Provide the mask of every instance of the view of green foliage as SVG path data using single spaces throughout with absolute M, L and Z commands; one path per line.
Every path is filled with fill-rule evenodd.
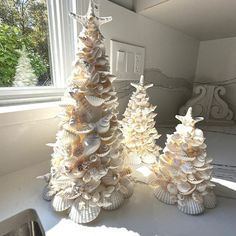
M 48 45 L 47 35 L 48 31 L 47 14 L 46 0 L 0 0 L 0 13 L 1 11 L 0 20 L 1 20 L 0 25 L 0 87 L 7 87 L 12 86 L 13 79 L 15 72 L 19 56 L 17 49 L 21 49 L 24 44 L 29 54 L 32 66 L 39 80 L 39 85 L 42 78 L 41 85 L 46 80 L 50 79 L 49 76 L 49 68 Z

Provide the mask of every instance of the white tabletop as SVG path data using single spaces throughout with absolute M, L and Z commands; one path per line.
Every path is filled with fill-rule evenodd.
M 201 235 L 228 236 L 236 236 L 236 192 L 225 187 L 217 184 L 216 191 L 218 195 L 218 205 L 216 209 L 208 210 L 202 215 L 196 216 L 191 216 L 183 214 L 174 206 L 165 205 L 157 200 L 149 187 L 143 184 L 137 184 L 133 195 L 120 209 L 113 211 L 103 211 L 95 221 L 87 225 L 90 227 L 90 232 L 94 227 L 94 230 L 103 225 L 114 228 L 125 228 L 144 236 L 152 236 L 156 235 L 161 236 L 197 236 Z M 57 225 L 65 215 L 56 213 L 52 210 L 49 202 L 44 201 L 41 197 L 41 192 L 44 184 L 41 180 L 37 180 L 36 176 L 46 173 L 49 168 L 49 162 L 44 162 L 37 165 L 0 177 L 0 221 L 28 208 L 35 208 L 46 231 L 48 231 Z M 86 229 L 86 226 L 81 226 L 82 228 Z M 79 235 L 88 235 L 85 233 Z M 93 231 L 98 235 L 97 231 Z

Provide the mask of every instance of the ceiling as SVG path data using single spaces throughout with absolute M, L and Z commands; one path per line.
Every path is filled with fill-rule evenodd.
M 136 12 L 157 21 L 170 26 L 176 29 L 196 38 L 200 40 L 206 40 L 230 37 L 236 36 L 236 0 L 144 0 L 136 0 Z

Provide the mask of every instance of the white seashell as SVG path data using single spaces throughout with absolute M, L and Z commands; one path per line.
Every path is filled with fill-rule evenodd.
M 184 164 L 180 166 L 180 169 L 186 174 L 191 174 L 195 172 L 195 171 L 191 163 L 189 162 L 188 162 L 184 163 Z
M 77 87 L 81 87 L 86 84 L 86 79 L 73 79 L 72 81 L 71 79 L 71 84 L 77 86 Z
M 84 150 L 83 154 L 85 155 L 89 155 L 92 154 L 97 151 L 100 146 L 101 142 L 101 140 L 99 136 L 95 134 L 90 134 L 92 135 L 89 135 L 85 138 L 83 142 L 84 142 Z
M 109 199 L 107 200 L 112 203 L 110 204 L 112 205 L 105 207 L 103 207 L 103 209 L 108 210 L 114 210 L 118 208 L 122 205 L 124 201 L 124 197 L 123 194 L 117 191 L 114 191 L 111 195 Z
M 104 57 L 99 57 L 101 58 L 97 58 L 96 63 L 97 64 L 104 66 L 105 65 L 108 63 L 107 59 Z
M 52 205 L 54 209 L 54 210 L 59 212 L 64 211 L 71 207 L 71 206 L 73 202 L 73 200 L 65 198 L 59 194 L 55 195 L 52 201 Z
M 118 99 L 118 97 L 112 97 L 111 99 L 104 102 L 107 106 L 108 105 L 115 103 Z
M 206 195 L 203 196 L 203 203 L 206 208 L 214 208 L 216 205 L 216 197 L 213 191 L 210 192 Z
M 123 168 L 124 161 L 123 158 L 115 158 L 117 159 L 111 158 L 110 165 L 110 169 L 114 169 L 119 170 L 121 171 Z
M 76 223 L 87 223 L 92 221 L 96 219 L 100 213 L 101 209 L 101 208 L 95 205 L 89 201 L 82 201 L 81 198 L 79 198 L 75 200 L 74 203 L 71 208 L 69 216 L 71 220 L 72 220 Z
M 86 183 L 90 182 L 92 178 L 89 172 L 85 173 L 85 175 L 83 177 L 83 181 Z
M 107 74 L 107 78 L 110 80 L 111 84 L 117 77 L 113 75 L 109 74 L 108 76 Z
M 205 179 L 201 179 L 197 180 L 194 176 L 190 175 L 187 176 L 187 181 L 192 184 L 195 185 L 202 183 L 204 180 Z
M 206 164 L 210 164 L 213 160 L 213 158 L 206 158 Z
M 102 142 L 103 141 L 107 141 L 113 138 L 113 133 L 109 133 L 111 132 L 104 134 L 105 135 L 100 135 L 101 137 Z
M 51 201 L 53 198 L 55 194 L 48 186 L 47 184 L 43 189 L 43 199 L 47 201 Z
M 193 161 L 193 165 L 196 167 L 202 167 L 206 164 L 205 163 L 200 161 L 197 159 L 196 159 Z
M 191 188 L 191 184 L 190 184 L 187 182 L 181 182 L 177 184 L 177 189 L 182 193 L 187 193 Z
M 115 187 L 113 186 L 108 186 L 103 192 L 103 196 L 106 197 L 110 197 L 112 193 L 115 189 Z
M 78 134 L 82 134 L 91 133 L 89 132 L 93 131 L 94 127 L 91 125 L 84 125 L 76 129 Z
M 93 192 L 94 190 L 98 188 L 101 182 L 100 180 L 92 180 L 88 183 L 86 183 L 86 185 L 84 187 L 84 191 L 88 192 L 89 193 Z
M 207 184 L 206 183 L 202 183 L 197 186 L 197 190 L 200 192 L 204 192 L 206 190 L 207 186 Z
M 158 186 L 158 187 L 154 189 L 154 194 L 156 198 L 163 202 L 167 204 L 171 204 L 172 205 L 176 203 L 177 199 L 173 196 L 167 191 L 165 190 L 160 186 Z
M 203 199 L 202 195 L 197 192 L 193 192 L 192 195 L 193 200 L 201 204 L 203 203 Z
M 95 192 L 92 197 L 92 201 L 94 202 L 98 202 L 100 199 L 100 193 L 99 192 Z
M 110 147 L 107 145 L 102 144 L 96 153 L 97 156 L 99 157 L 103 157 L 107 156 L 110 152 Z
M 116 150 L 115 151 L 113 146 L 113 150 L 110 151 L 110 154 L 111 158 L 115 159 L 119 157 L 120 155 L 120 151 L 118 149 Z
M 112 172 L 114 171 L 109 170 L 105 176 L 101 178 L 103 184 L 104 184 L 109 186 L 110 185 L 116 185 L 119 181 L 119 175 L 115 173 Z
M 175 184 L 171 183 L 170 182 L 167 186 L 167 189 L 170 194 L 177 195 L 178 191 L 178 190 Z
M 98 107 L 102 105 L 105 101 L 104 99 L 98 97 L 86 95 L 85 97 L 88 102 L 93 106 Z
M 147 164 L 151 164 L 156 163 L 156 156 L 152 154 L 146 154 L 142 155 L 142 161 Z
M 203 204 L 201 204 L 195 201 L 190 197 L 188 197 L 181 201 L 178 201 L 178 209 L 182 211 L 182 212 L 186 214 L 195 215 L 200 214 L 204 212 L 204 208 Z
M 98 58 L 102 56 L 103 52 L 101 48 L 100 47 L 96 47 L 91 55 L 93 58 Z
M 108 116 L 106 116 L 102 118 L 97 122 L 96 123 L 96 128 L 98 133 L 102 134 L 107 132 L 110 128 L 110 120 Z
M 133 193 L 134 189 L 134 185 L 132 181 L 129 179 L 131 178 L 125 177 L 120 180 L 120 185 L 125 187 L 126 188 L 122 190 L 124 190 L 123 192 L 120 188 L 120 190 L 124 196 L 125 198 L 129 198 Z
M 81 197 L 85 199 L 85 200 L 89 200 L 93 197 L 88 193 L 84 192 L 85 193 L 82 193 Z
M 127 163 L 128 164 L 133 166 L 138 165 L 142 162 L 139 154 L 137 153 L 130 153 L 128 156 L 126 161 Z
M 112 96 L 116 96 L 117 92 L 113 91 L 111 91 L 107 93 Z
M 208 170 L 213 169 L 213 166 L 209 165 L 205 165 L 207 166 L 199 167 L 194 168 L 198 171 L 204 171 Z

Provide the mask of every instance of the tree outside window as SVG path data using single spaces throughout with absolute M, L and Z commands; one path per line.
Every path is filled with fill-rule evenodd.
M 49 56 L 48 31 L 48 17 L 46 0 L 1 0 L 0 5 L 0 87 L 15 87 L 20 85 L 24 87 L 29 86 L 43 86 L 52 85 L 51 75 L 50 77 Z M 31 73 L 35 83 L 14 83 L 15 78 L 23 78 L 22 73 L 26 73 L 29 78 L 29 67 L 32 68 Z M 29 61 L 31 66 L 24 67 L 25 63 L 21 64 L 22 53 L 25 53 L 24 58 Z M 21 68 L 21 76 L 17 75 L 17 68 Z

